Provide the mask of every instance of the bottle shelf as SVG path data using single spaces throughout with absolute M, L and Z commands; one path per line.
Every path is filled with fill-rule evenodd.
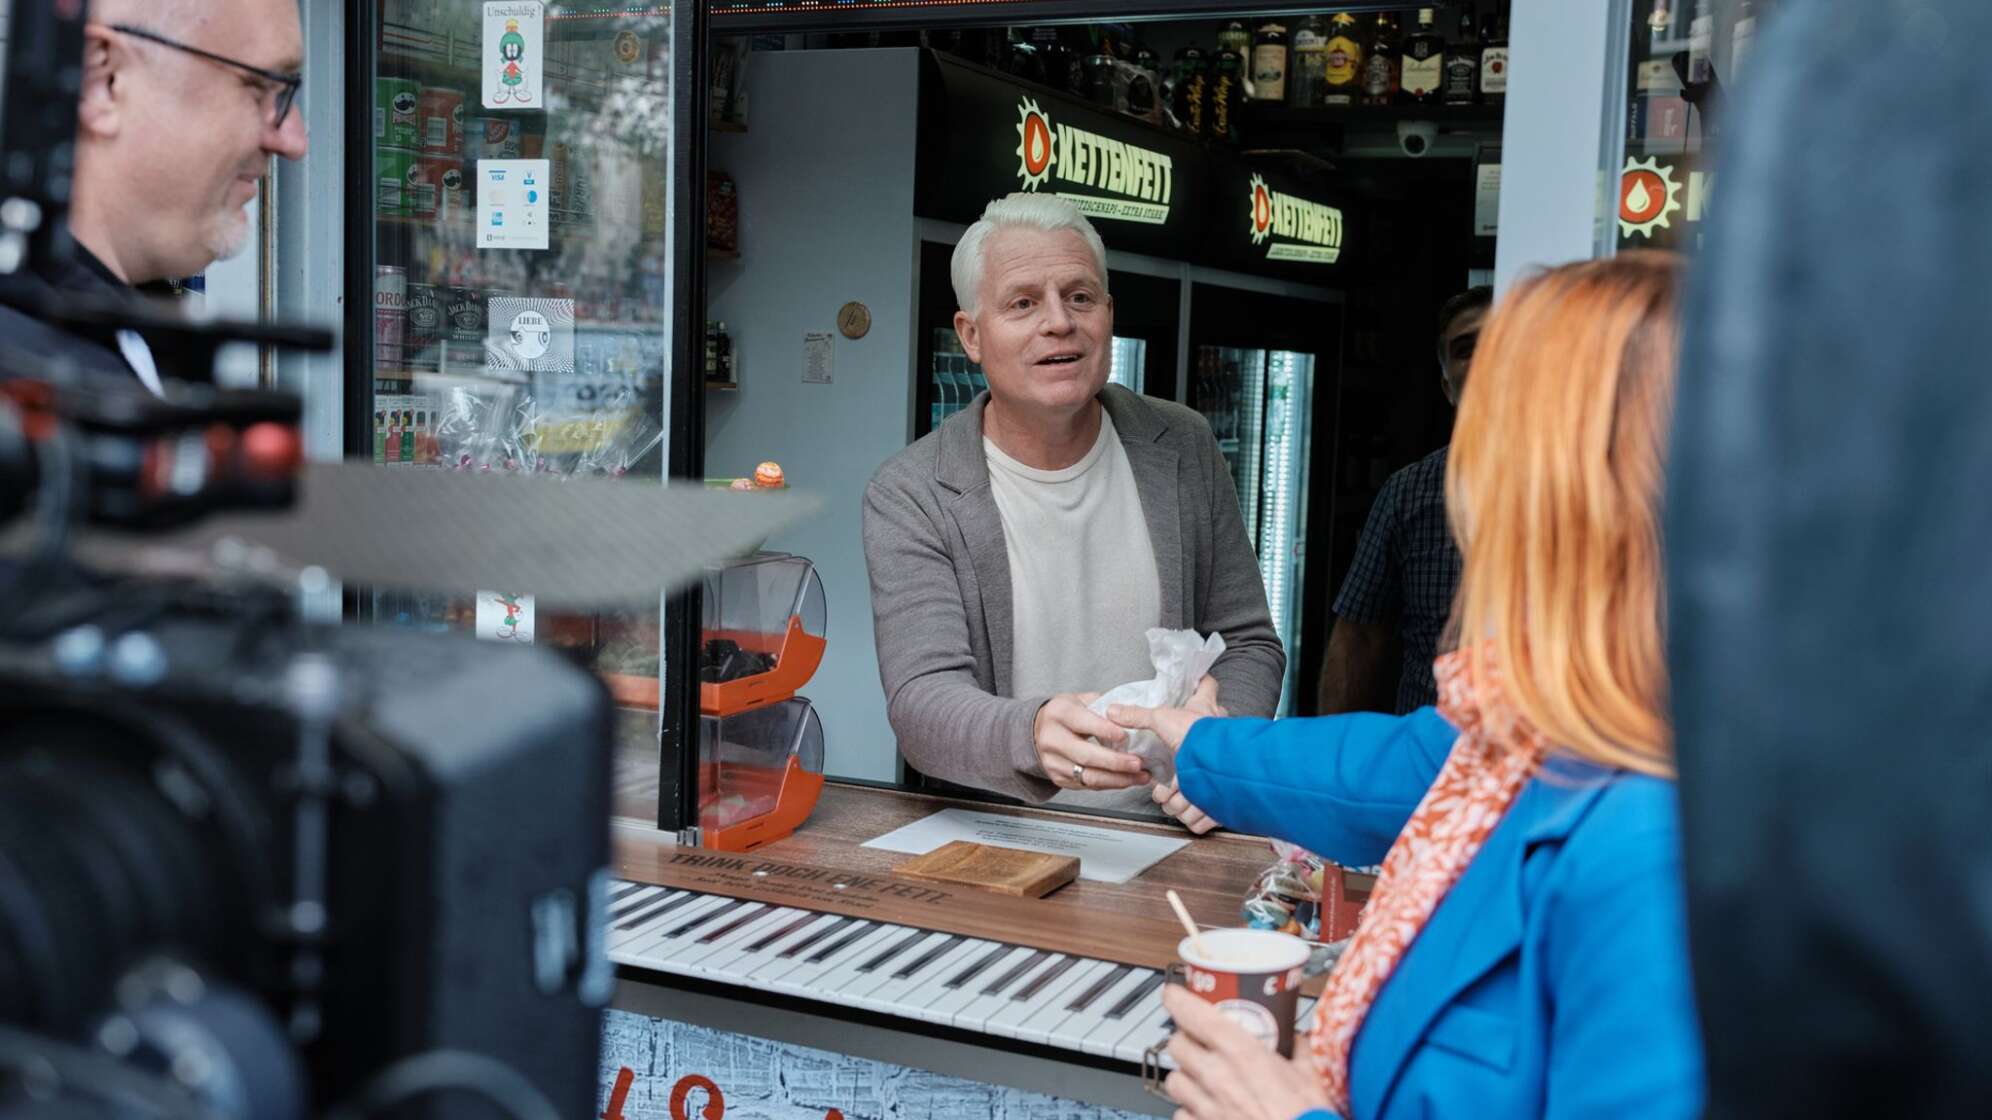
M 1334 127 L 1346 130 L 1367 125 L 1390 125 L 1409 120 L 1431 120 L 1441 125 L 1454 124 L 1498 125 L 1503 121 L 1504 104 L 1449 105 L 1443 104 L 1409 104 L 1296 107 L 1271 102 L 1247 102 L 1244 124 L 1249 127 L 1256 124 L 1271 127 Z

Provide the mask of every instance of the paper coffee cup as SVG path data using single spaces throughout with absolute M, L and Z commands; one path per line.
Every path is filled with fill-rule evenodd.
M 1228 929 L 1201 933 L 1201 941 L 1208 954 L 1198 953 L 1195 941 L 1186 937 L 1179 943 L 1178 953 L 1183 962 L 1184 986 L 1219 1009 L 1257 1039 L 1284 1056 L 1292 1055 L 1299 991 L 1312 948 L 1306 941 L 1286 933 L 1252 929 Z

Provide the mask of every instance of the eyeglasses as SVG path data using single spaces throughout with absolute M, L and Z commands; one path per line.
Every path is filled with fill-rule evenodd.
M 302 73 L 285 74 L 246 63 L 192 46 L 154 32 L 126 24 L 112 24 L 111 30 L 159 44 L 257 77 L 274 86 L 272 103 L 268 109 L 268 125 L 273 128 L 280 128 L 287 118 L 303 81 Z

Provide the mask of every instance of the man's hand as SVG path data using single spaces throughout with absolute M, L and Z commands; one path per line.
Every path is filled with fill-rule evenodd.
M 1163 1005 L 1177 1026 L 1167 1050 L 1179 1068 L 1167 1078 L 1164 1088 L 1179 1108 L 1174 1120 L 1289 1120 L 1314 1109 L 1327 1109 L 1328 1100 L 1305 1039 L 1297 1039 L 1294 1059 L 1281 1058 L 1208 1002 L 1173 983 L 1163 989 Z
M 1218 823 L 1190 802 L 1180 792 L 1176 783 L 1172 782 L 1166 785 L 1158 783 L 1152 791 L 1153 800 L 1169 816 L 1177 820 L 1195 835 L 1202 835 L 1217 827 Z
M 1139 758 L 1112 748 L 1124 743 L 1127 736 L 1122 727 L 1086 708 L 1099 694 L 1059 694 L 1044 704 L 1037 713 L 1034 732 L 1036 749 L 1046 777 L 1064 789 L 1117 790 L 1148 784 L 1152 781 Z
M 1206 675 L 1189 701 L 1185 703 L 1184 710 L 1201 715 L 1221 717 L 1229 716 L 1228 710 L 1217 703 L 1218 683 L 1214 677 Z

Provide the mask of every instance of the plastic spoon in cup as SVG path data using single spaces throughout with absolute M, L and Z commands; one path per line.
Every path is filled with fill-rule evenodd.
M 1166 892 L 1167 898 L 1190 938 L 1198 954 L 1207 960 L 1211 960 L 1211 955 L 1202 941 L 1198 928 L 1176 891 L 1171 889 Z

